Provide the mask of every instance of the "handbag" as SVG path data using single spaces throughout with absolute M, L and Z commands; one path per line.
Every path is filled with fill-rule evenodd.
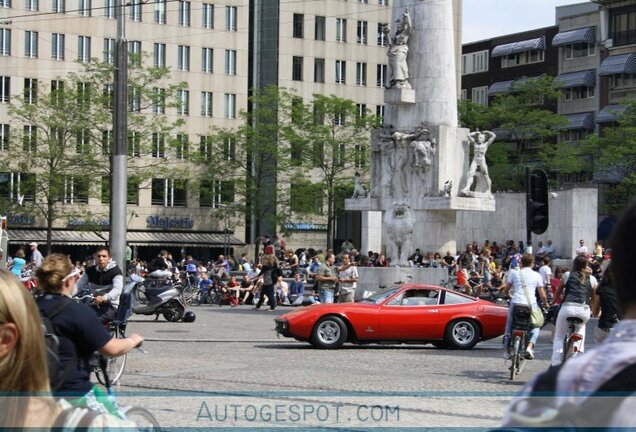
M 531 306 L 532 304 L 530 297 L 526 289 L 525 283 L 520 269 L 519 276 L 524 293 L 528 302 L 528 304 L 531 308 L 530 326 L 534 328 L 541 328 L 544 324 L 544 316 L 542 310 L 539 308 L 534 308 Z

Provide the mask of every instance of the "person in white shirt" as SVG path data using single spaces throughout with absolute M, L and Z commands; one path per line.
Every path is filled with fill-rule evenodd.
M 576 248 L 576 255 L 580 255 L 584 256 L 587 255 L 588 251 L 588 249 L 586 245 L 585 247 L 584 240 L 581 239 L 579 242 L 579 246 L 580 247 Z
M 338 301 L 339 303 L 354 302 L 355 292 L 358 276 L 357 267 L 352 263 L 348 254 L 342 254 L 342 266 L 338 268 L 339 294 Z
M 289 287 L 287 282 L 283 280 L 283 276 L 279 276 L 276 283 L 274 285 L 274 292 L 278 294 L 280 300 L 280 304 L 286 305 L 290 304 L 288 297 L 288 291 Z
M 550 257 L 544 256 L 542 260 L 542 265 L 539 269 L 539 273 L 541 276 L 546 294 L 549 292 L 552 276 L 552 271 L 550 265 Z M 544 307 L 549 307 L 549 305 L 545 303 Z

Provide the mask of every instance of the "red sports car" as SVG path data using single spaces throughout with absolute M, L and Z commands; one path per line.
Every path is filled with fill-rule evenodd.
M 275 318 L 277 334 L 303 341 L 307 341 L 319 348 L 338 348 L 346 342 L 361 343 L 392 342 L 399 343 L 430 343 L 439 348 L 471 349 L 480 341 L 491 339 L 504 334 L 508 308 L 437 286 L 405 284 L 380 291 L 356 303 L 319 304 L 301 308 Z

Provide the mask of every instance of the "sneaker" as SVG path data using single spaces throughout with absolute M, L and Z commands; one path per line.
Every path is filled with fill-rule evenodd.
M 525 359 L 529 360 L 533 360 L 534 358 L 534 353 L 532 348 L 527 348 L 525 354 Z

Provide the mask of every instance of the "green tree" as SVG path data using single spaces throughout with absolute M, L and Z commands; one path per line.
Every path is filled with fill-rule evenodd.
M 83 63 L 80 72 L 71 72 L 51 82 L 51 86 L 37 85 L 13 98 L 8 110 L 13 131 L 8 151 L 3 156 L 5 168 L 12 172 L 29 174 L 25 187 L 33 193 L 22 201 L 22 211 L 43 219 L 47 228 L 47 252 L 51 250 L 52 227 L 58 221 L 74 217 L 89 219 L 96 214 L 88 205 L 88 196 L 98 196 L 102 178 L 109 177 L 111 171 L 109 157 L 112 143 L 113 65 L 94 61 Z M 176 106 L 175 92 L 186 84 L 160 86 L 170 74 L 166 68 L 145 67 L 141 58 L 131 58 L 129 70 L 129 169 L 138 183 L 162 170 L 171 169 L 163 158 L 141 157 L 150 155 L 157 146 L 156 137 L 167 137 L 171 131 L 183 124 L 182 120 L 168 121 L 165 115 L 165 107 Z M 172 145 L 175 140 L 167 140 Z

